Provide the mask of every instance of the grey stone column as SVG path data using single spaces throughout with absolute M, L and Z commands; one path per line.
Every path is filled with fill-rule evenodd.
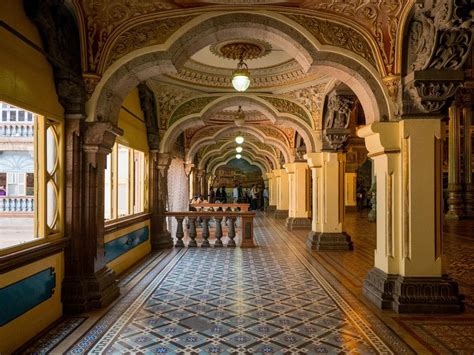
M 67 167 L 67 178 L 66 195 L 71 197 L 70 205 L 66 207 L 67 222 L 66 230 L 71 238 L 71 245 L 66 251 L 66 271 L 62 286 L 62 299 L 65 313 L 75 313 L 84 312 L 90 309 L 103 307 L 111 303 L 120 294 L 114 271 L 107 267 L 106 263 L 104 243 L 104 178 L 106 155 L 111 152 L 116 136 L 121 134 L 121 130 L 109 122 L 102 122 L 84 123 L 80 130 L 76 122 L 70 122 L 67 126 L 66 140 L 67 144 L 67 158 L 71 159 Z M 81 131 L 82 141 L 76 139 Z M 80 217 L 71 217 L 75 213 Z M 79 209 L 74 210 L 73 206 Z
M 463 96 L 465 104 L 463 108 L 464 130 L 464 192 L 465 214 L 466 218 L 474 218 L 474 187 L 472 175 L 472 125 L 473 103 L 473 98 L 474 92 L 470 92 Z
M 460 165 L 461 140 L 460 135 L 460 124 L 461 108 L 454 102 L 449 109 L 449 136 L 448 141 L 449 145 L 448 150 L 449 154 L 448 159 L 448 210 L 446 214 L 446 218 L 452 220 L 457 220 L 462 218 L 464 214 L 463 209 L 463 202 Z

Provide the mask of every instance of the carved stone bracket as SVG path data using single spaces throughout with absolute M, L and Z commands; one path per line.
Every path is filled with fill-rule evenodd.
M 106 154 L 110 153 L 113 146 L 115 142 L 116 137 L 123 134 L 123 130 L 109 122 L 85 122 L 86 127 L 84 131 L 83 142 L 83 149 L 85 152 L 102 153 Z
M 323 132 L 323 135 L 331 150 L 341 150 L 348 139 L 350 135 L 349 123 L 350 115 L 355 103 L 355 99 L 353 96 L 344 94 L 339 94 L 333 91 L 328 98 L 327 111 L 325 123 L 325 128 Z
M 425 114 L 439 113 L 446 105 L 447 100 L 453 97 L 457 89 L 461 86 L 463 78 L 462 68 L 471 51 L 473 35 L 473 25 L 471 1 L 467 0 L 437 0 L 433 1 L 420 2 L 415 8 L 414 15 L 408 29 L 408 51 L 405 71 L 407 75 L 404 79 L 405 84 L 403 98 L 403 115 L 418 113 Z

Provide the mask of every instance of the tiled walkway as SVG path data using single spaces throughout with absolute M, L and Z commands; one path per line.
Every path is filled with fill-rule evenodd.
M 282 354 L 319 353 L 469 353 L 474 333 L 474 320 L 469 310 L 463 316 L 427 317 L 401 317 L 391 312 L 379 312 L 362 298 L 360 285 L 366 272 L 372 265 L 374 239 L 373 226 L 361 216 L 349 215 L 347 227 L 353 236 L 356 248 L 353 252 L 309 253 L 304 245 L 306 232 L 287 233 L 282 221 L 264 217 L 258 217 L 254 228 L 260 247 L 253 249 L 185 249 L 154 255 L 121 281 L 122 297 L 107 311 L 89 314 L 86 321 L 76 321 L 78 328 L 63 330 L 69 336 L 58 345 L 59 332 L 45 337 L 26 351 L 30 352 L 75 353 L 215 353 L 278 353 Z

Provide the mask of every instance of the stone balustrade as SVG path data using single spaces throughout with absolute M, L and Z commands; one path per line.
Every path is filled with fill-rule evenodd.
M 33 123 L 25 122 L 26 123 L 18 122 L 0 122 L 0 137 L 34 137 L 34 127 Z
M 190 204 L 190 207 L 192 207 L 199 211 L 232 211 L 236 212 L 239 211 L 244 212 L 248 212 L 250 205 L 251 204 L 245 203 L 200 203 L 198 204 Z
M 34 211 L 34 197 L 16 197 L 0 196 L 0 212 L 23 212 L 30 213 Z
M 210 211 L 192 211 L 188 212 L 166 212 L 165 216 L 175 218 L 177 223 L 175 238 L 175 247 L 185 247 L 184 239 L 185 235 L 185 226 L 189 227 L 187 233 L 189 238 L 188 247 L 199 247 L 197 237 L 200 236 L 202 240 L 200 247 L 211 247 L 209 239 L 211 235 L 211 228 L 214 228 L 213 232 L 215 238 L 214 247 L 223 247 L 224 231 L 227 231 L 227 247 L 236 247 L 236 220 L 240 219 L 241 240 L 240 247 L 256 247 L 253 232 L 253 220 L 255 216 L 254 212 Z

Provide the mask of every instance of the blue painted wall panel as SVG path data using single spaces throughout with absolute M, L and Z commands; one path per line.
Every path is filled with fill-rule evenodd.
M 149 238 L 149 230 L 148 225 L 144 227 L 122 236 L 109 242 L 105 243 L 105 254 L 107 263 L 113 260 L 148 240 Z
M 30 276 L 15 283 L 0 289 L 0 326 L 4 325 L 25 313 L 36 306 L 50 298 L 53 295 L 56 284 L 54 269 L 50 267 L 36 274 Z

